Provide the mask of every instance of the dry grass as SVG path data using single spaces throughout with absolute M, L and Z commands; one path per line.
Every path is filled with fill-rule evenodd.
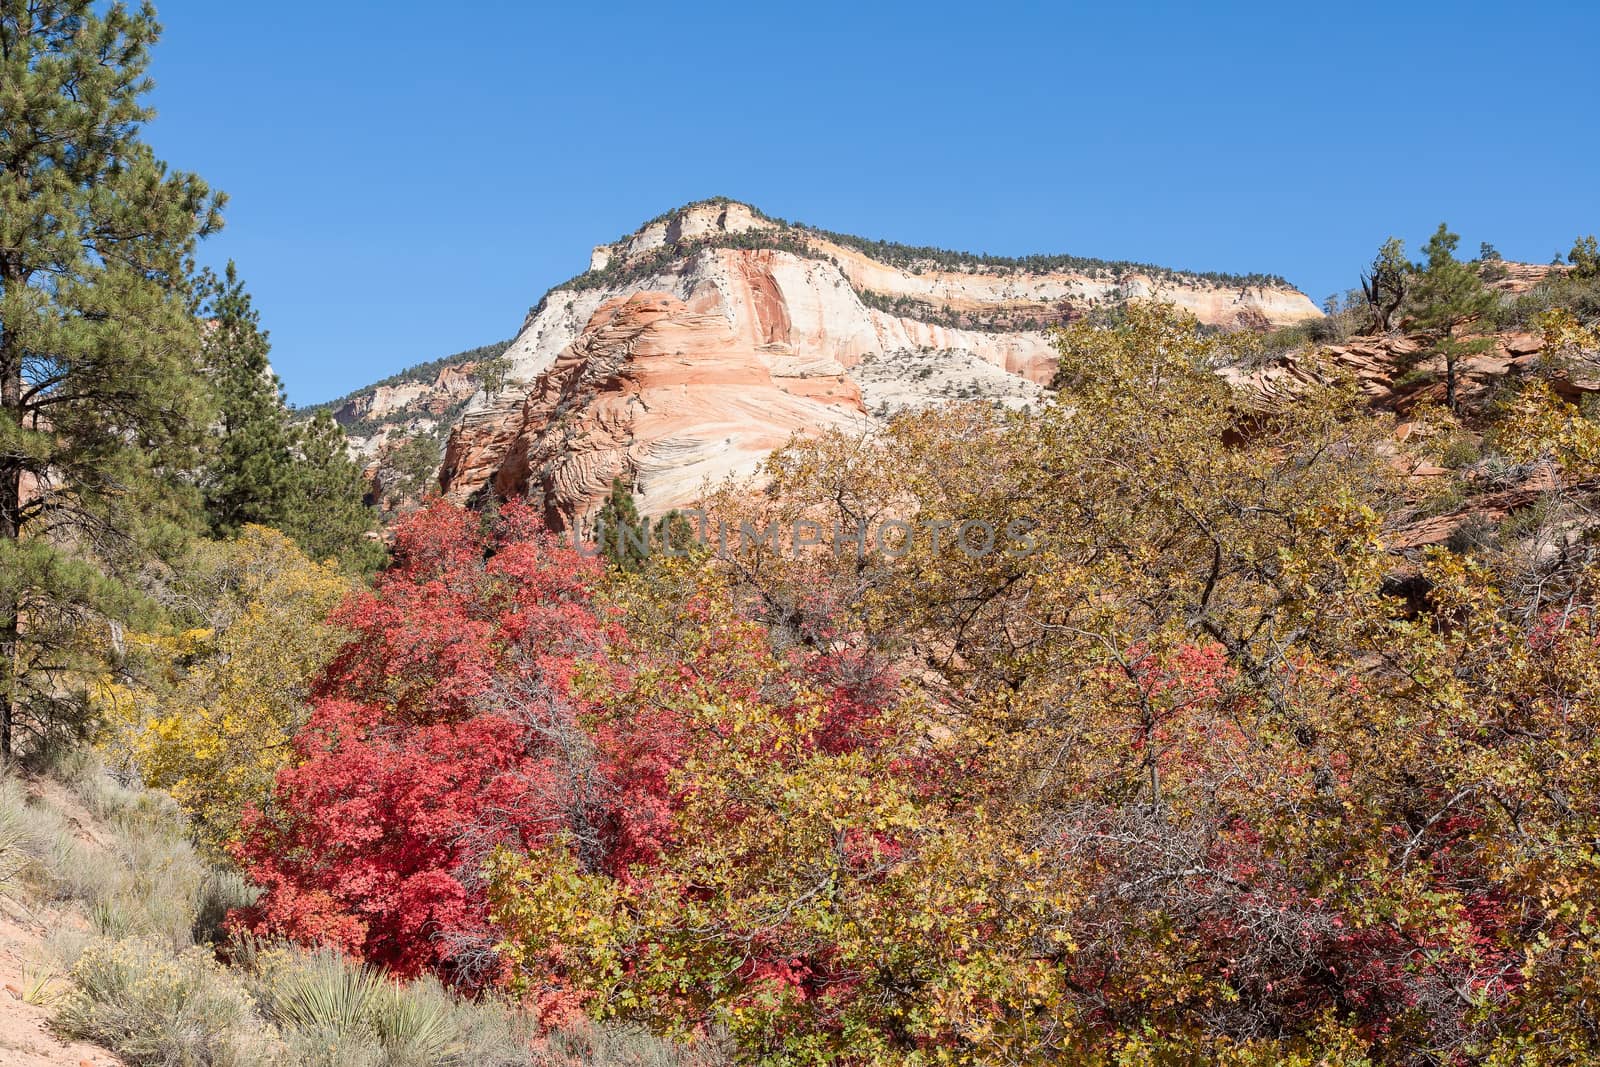
M 221 925 L 229 909 L 251 902 L 257 891 L 235 871 L 214 867 L 190 843 L 180 811 L 165 795 L 123 784 L 82 756 L 68 756 L 43 776 L 25 777 L 13 768 L 0 768 L 0 892 L 22 905 L 76 920 L 55 923 L 46 945 L 61 967 L 37 971 L 30 995 L 52 1005 L 54 1025 L 66 1036 L 102 1044 L 132 1067 L 583 1067 L 710 1067 L 727 1062 L 712 1045 L 690 1050 L 633 1030 L 585 1025 L 541 1035 L 528 1015 L 500 1000 L 463 1001 L 431 979 L 403 984 L 339 954 L 247 939 L 226 940 Z

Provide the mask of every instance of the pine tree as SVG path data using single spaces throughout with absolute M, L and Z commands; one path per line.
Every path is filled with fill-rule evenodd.
M 1454 258 L 1459 238 L 1442 222 L 1423 248 L 1427 260 L 1414 266 L 1416 280 L 1411 293 L 1411 324 L 1415 330 L 1432 338 L 1432 350 L 1446 360 L 1447 405 L 1453 410 L 1458 405 L 1458 365 L 1462 357 L 1486 350 L 1493 343 L 1488 339 L 1461 341 L 1454 337 L 1456 327 L 1487 316 L 1494 306 L 1496 298 L 1469 264 Z
M 267 525 L 289 534 L 307 554 L 319 561 L 334 558 L 349 572 L 366 572 L 381 562 L 383 552 L 372 536 L 377 514 L 363 502 L 366 490 L 360 467 L 349 458 L 345 433 L 323 412 L 305 424 L 293 424 L 280 385 L 269 364 L 270 342 L 233 263 L 229 262 L 222 280 L 208 274 L 202 280 L 205 360 L 219 412 L 217 449 L 200 475 L 207 520 L 213 533 L 229 537 L 246 524 Z
M 161 32 L 148 3 L 135 11 L 115 2 L 98 14 L 90 0 L 0 0 L 0 755 L 10 755 L 18 728 L 39 736 L 81 705 L 72 696 L 72 668 L 89 624 L 133 615 L 142 601 L 126 564 L 177 510 L 172 505 L 173 473 L 194 468 L 202 433 L 212 418 L 197 360 L 200 345 L 188 283 L 196 240 L 220 226 L 222 198 L 194 174 L 169 170 L 138 137 L 151 112 L 140 100 L 149 89 L 148 49 Z
M 692 555 L 697 553 L 702 546 L 700 539 L 701 532 L 688 516 L 678 509 L 672 509 L 655 521 L 652 527 L 655 546 L 667 555 Z
M 230 260 L 223 279 L 207 274 L 201 282 L 209 301 L 201 312 L 205 320 L 203 353 L 219 411 L 218 450 L 200 477 L 208 522 L 215 535 L 230 536 L 249 523 L 281 527 L 293 492 L 296 472 L 288 414 L 278 382 L 268 363 L 269 344 L 267 334 L 259 328 L 259 315 Z
M 292 443 L 296 464 L 292 489 L 277 527 L 293 538 L 313 560 L 336 559 L 348 573 L 370 573 L 383 563 L 386 549 L 376 535 L 377 513 L 365 501 L 366 486 L 361 467 L 350 456 L 345 433 L 326 411 L 320 411 L 309 421 L 296 426 Z
M 440 488 L 437 477 L 442 451 L 442 441 L 433 432 L 421 432 L 406 438 L 383 457 L 378 476 L 382 494 L 381 506 L 388 513 L 421 502 L 431 494 L 436 494 Z
M 1600 277 L 1600 244 L 1594 235 L 1575 239 L 1573 247 L 1566 257 L 1572 267 L 1572 277 L 1582 279 Z
M 640 517 L 631 492 L 622 477 L 615 477 L 610 492 L 594 520 L 594 539 L 601 556 L 612 569 L 626 573 L 636 572 L 642 569 L 649 555 L 648 540 L 651 528 Z

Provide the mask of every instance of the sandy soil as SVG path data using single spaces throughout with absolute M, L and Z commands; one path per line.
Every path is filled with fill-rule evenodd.
M 98 1046 L 63 1040 L 47 1026 L 52 1004 L 70 988 L 45 941 L 52 931 L 68 927 L 84 928 L 83 917 L 43 904 L 26 904 L 14 898 L 0 895 L 0 1064 L 4 1067 L 99 1067 L 123 1064 L 114 1054 Z M 79 839 L 99 846 L 105 843 L 95 831 L 89 813 L 60 784 L 36 779 L 28 783 L 29 793 L 36 798 L 43 796 L 67 816 Z
M 52 921 L 60 921 L 60 916 L 27 913 L 12 900 L 0 898 L 0 1063 L 8 1067 L 73 1067 L 113 1065 L 123 1062 L 107 1051 L 85 1043 L 63 1041 L 48 1029 L 49 1003 L 27 1003 L 23 997 L 32 995 L 40 975 L 55 975 L 44 987 L 41 998 L 47 1001 L 64 993 L 68 987 L 51 960 L 44 942 Z

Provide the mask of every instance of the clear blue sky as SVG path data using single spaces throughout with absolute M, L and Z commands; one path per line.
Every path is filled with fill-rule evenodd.
M 511 335 L 546 288 L 586 268 L 589 249 L 682 202 L 719 194 L 746 200 L 773 214 L 867 236 L 1002 254 L 1054 252 L 1144 260 L 1180 268 L 1280 272 L 1316 299 L 1350 286 L 1374 247 L 1392 232 L 1415 248 L 1439 221 L 1448 219 L 1470 251 L 1489 239 L 1508 257 L 1543 261 L 1600 225 L 1600 17 L 1594 4 L 1391 4 L 1243 5 L 1099 3 L 476 3 L 157 0 L 166 33 L 154 56 L 158 118 L 146 132 L 162 157 L 231 193 L 227 230 L 206 245 L 207 261 L 236 260 L 273 335 L 273 361 L 296 404 L 326 399 L 413 363 Z

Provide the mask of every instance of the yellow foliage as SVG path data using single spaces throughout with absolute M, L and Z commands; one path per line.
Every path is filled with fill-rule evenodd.
M 137 668 L 137 681 L 109 687 L 102 694 L 113 727 L 107 742 L 112 754 L 132 764 L 147 784 L 167 790 L 193 819 L 203 843 L 219 848 L 232 837 L 245 806 L 265 800 L 277 770 L 291 761 L 291 737 L 304 720 L 308 681 L 325 663 L 341 640 L 340 632 L 324 620 L 353 587 L 330 563 L 312 563 L 285 535 L 266 527 L 246 526 L 235 540 L 198 546 L 181 586 L 195 613 L 210 625 L 170 634 L 133 634 L 127 643 Z
M 1576 480 L 1592 477 L 1600 470 L 1600 425 L 1587 418 L 1574 406 L 1557 395 L 1547 382 L 1533 382 L 1524 387 L 1510 412 L 1497 428 L 1496 437 L 1500 447 L 1509 458 L 1522 462 L 1531 462 L 1543 459 L 1553 460 L 1567 479 Z
M 1288 417 L 1250 416 L 1211 365 L 1216 345 L 1168 309 L 1134 307 L 1117 331 L 1078 326 L 1061 334 L 1063 395 L 1033 414 L 972 405 L 904 416 L 874 438 L 827 435 L 776 455 L 768 494 L 719 496 L 711 512 L 731 525 L 900 521 L 952 529 L 967 521 L 1031 530 L 1032 551 L 972 553 L 920 533 L 898 554 L 737 546 L 723 565 L 735 597 L 749 596 L 774 623 L 814 647 L 866 649 L 927 670 L 936 702 L 904 701 L 882 747 L 798 757 L 809 720 L 733 694 L 770 691 L 771 679 L 753 663 L 706 673 L 704 689 L 676 704 L 692 738 L 712 738 L 680 770 L 682 839 L 660 866 L 623 881 L 580 869 L 568 847 L 497 856 L 489 873 L 507 958 L 521 974 L 572 974 L 594 1014 L 638 1018 L 679 1033 L 713 1020 L 763 1063 L 1172 1063 L 1175 1050 L 1204 1050 L 1221 1063 L 1358 1061 L 1367 1046 L 1333 1018 L 1302 1042 L 1212 1039 L 1200 1019 L 1226 1019 L 1243 1032 L 1264 994 L 1194 965 L 1195 946 L 1177 924 L 1226 907 L 1204 864 L 1246 812 L 1281 835 L 1284 855 L 1310 852 L 1321 830 L 1312 815 L 1330 754 L 1317 731 L 1361 713 L 1348 693 L 1325 682 L 1386 614 L 1378 594 L 1387 561 L 1377 508 L 1390 478 L 1373 445 L 1385 432 L 1343 384 L 1312 392 Z M 697 579 L 672 570 L 654 587 L 667 606 L 648 611 L 649 585 L 622 587 L 631 637 L 690 659 L 731 624 L 716 611 L 682 612 Z M 821 960 L 843 992 L 837 1002 L 805 999 L 784 958 Z M 619 707 L 660 707 L 664 687 L 645 674 Z M 1315 649 L 1343 644 L 1350 654 L 1298 671 Z M 1109 1029 L 1096 997 L 1114 1006 L 1120 1022 Z
M 1582 325 L 1570 311 L 1563 309 L 1554 309 L 1539 316 L 1537 323 L 1543 335 L 1545 352 L 1554 354 L 1558 358 L 1600 352 L 1600 324 Z
M 729 526 L 879 523 L 1029 525 L 1033 551 L 972 555 L 920 535 L 900 553 L 739 545 L 720 565 L 727 600 L 750 603 L 795 646 L 888 655 L 927 702 L 905 700 L 882 747 L 796 756 L 809 719 L 749 697 L 777 689 L 757 658 L 705 673 L 699 690 L 669 698 L 669 678 L 643 674 L 617 702 L 619 715 L 673 709 L 698 747 L 675 775 L 677 835 L 661 862 L 625 879 L 584 866 L 570 845 L 494 857 L 490 889 L 509 961 L 521 976 L 562 975 L 594 1015 L 628 1017 L 680 1034 L 709 1023 L 725 1027 L 753 1061 L 787 1064 L 1302 1064 L 1385 1062 L 1593 1062 L 1600 993 L 1600 572 L 1592 536 L 1577 531 L 1527 572 L 1510 552 L 1392 554 L 1384 532 L 1408 507 L 1385 460 L 1390 426 L 1345 383 L 1308 388 L 1277 413 L 1258 412 L 1214 373 L 1215 344 L 1167 309 L 1135 306 L 1116 328 L 1064 330 L 1058 399 L 1029 414 L 970 405 L 904 416 L 870 438 L 826 434 L 775 454 L 767 493 L 718 495 L 710 512 Z M 635 640 L 692 659 L 732 626 L 725 614 L 684 605 L 718 584 L 703 573 L 674 569 L 617 590 Z M 1512 458 L 1554 457 L 1569 474 L 1596 469 L 1600 440 L 1575 410 L 1536 384 L 1498 429 Z

